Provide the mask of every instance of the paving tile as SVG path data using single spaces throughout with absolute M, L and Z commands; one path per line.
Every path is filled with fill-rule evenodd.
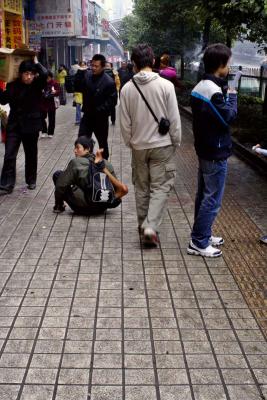
M 253 378 L 249 369 L 234 369 L 228 368 L 230 369 L 222 369 L 222 373 L 226 384 L 232 385 L 231 384 L 235 385 L 248 384 L 253 384 L 254 382 Z
M 38 384 L 43 385 L 41 384 L 48 385 L 53 385 L 55 382 L 57 374 L 57 369 L 46 369 L 44 368 L 40 369 L 36 368 L 32 369 L 30 368 L 28 371 L 26 379 L 26 384 Z
M 3 384 L 5 385 L 0 385 L 0 396 L 1 400 L 15 400 L 17 399 L 17 395 L 19 391 L 20 387 L 19 385 L 7 385 Z
M 59 383 L 64 385 L 68 384 L 77 385 L 84 385 L 88 384 L 89 378 L 89 370 L 87 369 L 76 369 L 72 368 L 68 369 L 62 368 L 60 371 L 58 384 Z
M 155 383 L 155 379 L 154 370 L 152 369 L 143 369 L 139 368 L 141 369 L 126 369 L 125 372 L 125 384 L 128 385 L 154 385 Z
M 189 386 L 182 385 L 180 386 L 162 386 L 161 384 L 160 389 L 161 398 L 165 400 L 178 400 L 176 399 L 183 400 L 192 400 L 192 398 Z
M 188 378 L 187 373 L 185 369 L 158 369 L 158 373 L 159 383 L 161 385 L 179 385 L 188 384 Z
M 21 399 L 24 400 L 44 400 L 44 399 L 48 400 L 52 400 L 53 392 L 53 386 L 43 385 L 38 385 L 40 384 L 36 385 L 25 385 L 22 392 Z
M 122 371 L 119 369 L 94 369 L 93 373 L 92 382 L 93 385 L 122 385 Z
M 141 399 L 152 400 L 156 400 L 157 398 L 155 388 L 151 386 L 126 386 L 125 391 L 125 399 L 128 400 L 137 400 Z
M 221 400 L 226 400 L 226 395 L 222 385 L 194 385 L 193 388 L 196 400 L 214 400 L 212 399 Z
M 228 385 L 227 388 L 228 389 L 231 400 L 242 400 L 246 399 L 253 400 L 261 400 L 262 398 L 259 392 L 255 386 L 249 385 Z
M 88 395 L 88 388 L 86 384 L 86 386 L 72 385 L 59 385 L 57 388 L 56 400 L 67 400 L 65 399 L 72 400 L 83 400 L 87 399 Z
M 122 398 L 122 387 L 120 386 L 94 386 L 92 387 L 91 396 L 91 400 L 108 400 L 112 399 L 121 400 Z

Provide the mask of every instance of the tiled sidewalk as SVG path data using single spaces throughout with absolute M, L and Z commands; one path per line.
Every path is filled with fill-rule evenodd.
M 230 174 L 224 206 L 216 228 L 225 235 L 224 258 L 209 261 L 187 255 L 186 250 L 193 214 L 193 197 L 196 169 L 189 123 L 185 119 L 183 145 L 177 157 L 178 177 L 162 227 L 160 248 L 156 250 L 142 250 L 137 229 L 135 203 L 131 183 L 130 152 L 122 144 L 118 129 L 110 128 L 111 160 L 118 174 L 131 190 L 120 207 L 103 216 L 87 218 L 73 215 L 69 210 L 63 215 L 52 214 L 53 196 L 52 172 L 65 166 L 72 155 L 72 146 L 78 130 L 73 127 L 74 109 L 69 106 L 60 108 L 56 135 L 53 140 L 40 140 L 38 191 L 34 192 L 23 190 L 23 156 L 18 161 L 18 184 L 14 194 L 0 200 L 0 272 L 1 276 L 0 321 L 0 400 L 241 400 L 267 400 L 267 344 L 254 315 L 264 330 L 266 326 L 266 305 L 261 301 L 266 280 L 266 248 L 258 245 L 258 237 L 267 224 L 259 215 L 266 214 L 266 182 L 235 158 L 230 161 Z M 4 150 L 0 144 L 0 155 Z

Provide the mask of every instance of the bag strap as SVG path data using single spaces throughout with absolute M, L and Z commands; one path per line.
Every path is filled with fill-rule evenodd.
M 148 108 L 157 123 L 158 125 L 159 123 L 158 118 L 156 116 L 146 99 L 139 87 L 133 77 L 132 80 L 132 81 L 134 85 L 140 94 Z

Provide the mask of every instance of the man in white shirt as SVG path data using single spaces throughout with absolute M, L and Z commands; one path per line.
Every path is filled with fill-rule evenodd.
M 173 84 L 152 71 L 154 56 L 152 49 L 147 44 L 141 44 L 133 49 L 131 58 L 136 74 L 133 78 L 137 87 L 134 84 L 132 80 L 125 84 L 121 92 L 120 105 L 120 115 L 121 131 L 126 145 L 132 149 L 133 182 L 135 186 L 135 192 L 139 231 L 143 236 L 143 243 L 148 246 L 157 246 L 159 229 L 169 194 L 173 186 L 176 173 L 175 156 L 176 150 L 181 141 L 181 123 L 175 91 Z M 159 132 L 159 122 L 162 118 L 169 121 L 169 130 L 164 134 Z M 149 109 L 138 89 L 140 90 L 151 108 Z M 159 120 L 156 123 L 155 117 Z

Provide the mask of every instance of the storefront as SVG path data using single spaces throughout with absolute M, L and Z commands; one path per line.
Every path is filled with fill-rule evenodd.
M 53 69 L 57 68 L 61 64 L 68 66 L 71 62 L 71 51 L 70 47 L 68 43 L 69 39 L 73 37 L 75 33 L 74 30 L 74 18 L 73 13 L 49 14 L 44 14 L 38 13 L 35 17 L 36 24 L 40 24 L 42 40 L 41 39 L 42 55 L 42 60 L 49 68 Z

